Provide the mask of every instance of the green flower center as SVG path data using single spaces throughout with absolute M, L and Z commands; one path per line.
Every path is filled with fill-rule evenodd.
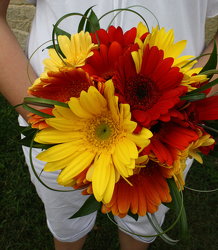
M 96 128 L 95 132 L 98 139 L 102 140 L 106 140 L 110 137 L 112 133 L 112 129 L 111 126 L 110 126 L 106 123 L 100 123 Z
M 92 150 L 96 152 L 109 152 L 119 140 L 119 139 L 123 137 L 124 133 L 123 129 L 120 126 L 120 124 L 114 121 L 110 113 L 109 112 L 97 117 L 96 117 L 88 122 L 86 125 L 84 137 L 85 137 L 86 145 L 87 146 Z

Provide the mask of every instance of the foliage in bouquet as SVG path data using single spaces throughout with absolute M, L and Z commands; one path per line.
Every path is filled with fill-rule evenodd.
M 107 30 L 100 28 L 99 21 L 91 7 L 84 15 L 77 13 L 72 13 L 63 17 L 54 25 L 53 34 L 53 45 L 48 48 L 49 58 L 44 60 L 44 71 L 29 89 L 29 94 L 36 98 L 29 97 L 25 98 L 23 106 L 32 112 L 29 121 L 36 134 L 30 146 L 46 149 L 36 157 L 45 162 L 44 171 L 52 171 L 61 170 L 57 180 L 60 185 L 71 186 L 75 189 L 82 189 L 82 194 L 91 196 L 83 206 L 73 217 L 82 216 L 99 209 L 105 213 L 123 217 L 128 214 L 137 220 L 138 216 L 147 216 L 159 235 L 169 243 L 176 243 L 163 233 L 169 230 L 163 231 L 157 224 L 154 214 L 162 203 L 170 206 L 174 205 L 178 215 L 174 225 L 180 218 L 184 231 L 186 227 L 185 214 L 182 197 L 182 192 L 185 182 L 183 173 L 186 167 L 186 159 L 192 158 L 202 163 L 202 154 L 207 154 L 215 147 L 215 141 L 211 134 L 207 123 L 218 119 L 218 96 L 207 96 L 208 91 L 218 80 L 210 81 L 217 63 L 216 44 L 208 62 L 203 69 L 194 67 L 197 61 L 193 56 L 180 56 L 186 45 L 186 41 L 174 42 L 174 35 L 173 30 L 167 31 L 163 28 L 155 27 L 150 31 L 147 26 L 142 23 L 125 32 L 119 27 L 109 26 Z M 71 35 L 57 27 L 62 20 L 71 15 L 77 15 L 82 16 L 77 33 Z M 33 137 L 32 129 L 25 129 L 26 137 L 23 141 L 25 145 L 30 145 L 29 138 Z M 30 103 L 47 107 L 40 110 L 36 110 L 30 107 Z M 128 8 L 113 11 L 132 10 Z M 214 126 L 212 130 L 217 131 Z

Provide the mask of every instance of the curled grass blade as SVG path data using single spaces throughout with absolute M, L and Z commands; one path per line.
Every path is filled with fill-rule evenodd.
M 189 190 L 194 192 L 205 193 L 210 193 L 217 192 L 218 190 L 218 188 L 213 189 L 209 190 L 203 190 L 195 189 L 187 186 L 183 187 Z
M 34 140 L 34 138 L 33 138 L 30 145 L 29 153 L 29 157 L 31 168 L 35 176 L 40 183 L 45 187 L 52 191 L 61 192 L 72 192 L 77 191 L 73 189 L 71 190 L 62 190 L 54 189 L 45 184 L 40 178 L 37 173 L 34 166 L 32 156 L 32 152 Z
M 201 93 L 194 95 L 195 94 L 191 95 L 188 94 L 179 98 L 182 100 L 184 100 L 192 102 L 194 101 L 201 100 L 206 98 L 206 94 L 202 93 Z
M 30 112 L 35 114 L 44 118 L 53 118 L 54 116 L 44 113 L 29 106 L 26 104 L 21 105 L 23 106 L 23 108 Z
M 213 80 L 212 82 L 210 82 L 199 88 L 189 92 L 186 96 L 191 95 L 193 95 L 197 93 L 201 92 L 210 88 L 216 85 L 217 83 L 218 85 L 218 79 Z
M 119 9 L 115 9 L 107 12 L 101 16 L 98 20 L 99 21 L 106 16 L 111 13 L 119 11 L 118 12 L 126 11 L 131 12 L 139 16 L 143 21 L 146 25 L 149 31 L 148 23 L 147 25 L 147 23 L 143 16 L 138 13 L 138 12 L 131 9 L 125 8 L 117 8 Z
M 181 227 L 183 236 L 185 234 L 186 234 L 187 225 L 185 212 L 183 204 L 183 195 L 182 191 L 178 191 L 177 187 L 171 183 L 175 182 L 173 180 L 169 180 L 169 186 L 171 190 L 172 188 L 172 197 L 176 207 L 176 210 L 177 216 L 175 220 L 168 228 L 164 230 L 159 228 L 159 231 L 155 225 L 154 225 L 154 229 L 158 231 L 158 233 L 157 234 L 149 235 L 142 235 L 131 232 L 121 227 L 111 218 L 109 213 L 107 213 L 107 216 L 111 222 L 117 226 L 122 230 L 125 232 L 141 237 L 146 237 L 144 238 L 151 237 L 155 237 L 163 235 L 164 238 L 166 242 L 169 238 L 170 244 L 174 244 L 178 241 L 172 239 L 168 236 L 165 234 L 174 228 L 179 221 L 180 219 L 182 224 Z M 153 227 L 153 224 L 151 224 L 152 225 Z
M 58 47 L 56 43 L 54 42 L 58 39 L 55 39 L 56 33 L 56 29 L 57 29 L 59 24 L 65 19 L 71 16 L 81 16 L 83 18 L 87 19 L 87 22 L 89 22 L 91 26 L 93 31 L 96 31 L 96 28 L 89 18 L 90 17 L 87 17 L 83 14 L 75 12 L 71 13 L 69 13 L 61 17 L 55 24 L 53 28 L 52 35 L 52 42 L 55 50 L 60 59 L 62 60 L 64 64 L 66 64 L 58 50 Z
M 179 240 L 175 240 L 171 238 L 166 234 L 163 231 L 156 218 L 154 214 L 149 214 L 148 212 L 147 216 L 150 223 L 154 229 L 159 235 L 162 240 L 167 243 L 171 245 L 174 245 L 179 242 Z
M 159 29 L 160 27 L 160 26 L 159 22 L 157 18 L 152 11 L 151 11 L 147 8 L 143 6 L 139 5 L 135 5 L 127 7 L 127 9 L 136 8 L 138 7 L 141 8 L 145 9 L 147 11 L 152 14 L 152 15 L 155 19 L 157 23 Z M 115 14 L 115 15 L 111 20 L 108 26 L 109 29 L 109 26 L 111 26 L 113 22 L 116 18 L 122 11 L 119 11 L 119 12 Z M 149 28 L 147 22 L 146 23 L 145 22 L 146 26 L 148 29 L 149 31 Z
M 63 102 L 61 102 L 54 100 L 42 98 L 30 97 L 25 97 L 24 99 L 24 103 L 27 104 L 35 105 L 40 106 L 52 107 L 51 108 L 55 106 L 53 105 L 61 106 L 67 108 L 69 108 L 68 104 Z

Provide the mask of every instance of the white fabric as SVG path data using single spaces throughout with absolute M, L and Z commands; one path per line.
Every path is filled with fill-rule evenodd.
M 29 56 L 41 45 L 51 39 L 51 33 L 53 25 L 62 16 L 67 13 L 74 12 L 84 13 L 88 7 L 95 5 L 94 10 L 98 16 L 99 16 L 108 11 L 117 8 L 124 8 L 133 5 L 142 5 L 152 11 L 158 19 L 161 26 L 167 29 L 173 28 L 175 31 L 175 40 L 187 40 L 188 42 L 187 47 L 184 53 L 196 56 L 200 54 L 204 47 L 205 23 L 206 17 L 213 16 L 218 14 L 218 0 L 136 0 L 113 0 L 107 1 L 106 5 L 104 1 L 90 0 L 82 0 L 78 1 L 72 0 L 38 0 L 37 3 L 36 15 L 33 22 L 29 45 Z M 136 24 L 141 20 L 134 15 L 128 12 L 124 12 L 116 18 L 114 24 L 122 26 L 125 30 Z M 42 49 L 40 48 L 31 60 L 33 67 L 39 75 L 43 70 L 42 59 L 48 56 L 46 49 L 42 54 Z M 71 33 L 75 33 L 77 30 L 78 18 L 72 17 L 63 22 L 60 26 Z M 134 8 L 145 17 L 150 27 L 158 25 L 155 19 L 148 11 L 141 8 Z M 113 14 L 103 19 L 101 23 L 103 28 L 107 27 L 113 15 Z M 41 47 L 46 48 L 48 44 Z
M 188 40 L 188 45 L 184 54 L 190 54 L 196 56 L 200 54 L 204 47 L 204 30 L 205 20 L 207 16 L 215 16 L 218 12 L 218 0 L 122 0 L 110 0 L 105 3 L 105 1 L 89 0 L 82 0 L 78 1 L 72 0 L 38 0 L 36 6 L 36 15 L 33 21 L 32 29 L 29 41 L 29 49 L 28 53 L 30 57 L 35 50 L 41 45 L 51 39 L 51 33 L 53 25 L 63 15 L 70 12 L 75 12 L 84 13 L 88 7 L 95 5 L 94 10 L 98 17 L 110 10 L 117 8 L 123 8 L 137 4 L 142 5 L 152 11 L 158 19 L 161 26 L 166 28 L 167 30 L 173 28 L 175 31 L 175 40 Z M 80 191 L 77 191 L 63 194 L 46 189 L 43 185 L 39 183 L 30 167 L 31 178 L 36 187 L 38 193 L 44 203 L 46 212 L 48 226 L 54 237 L 61 241 L 69 242 L 78 240 L 90 231 L 94 224 L 96 213 L 77 220 L 68 220 L 68 217 L 75 213 L 87 197 L 80 195 Z M 131 232 L 143 235 L 147 234 L 150 235 L 155 234 L 154 230 L 149 224 L 146 217 L 141 217 L 136 224 L 128 215 L 125 219 L 116 218 L 117 222 L 121 228 Z M 137 24 L 140 20 L 137 16 L 124 12 L 116 18 L 113 24 L 117 26 L 119 25 L 126 30 Z M 38 75 L 43 71 L 42 61 L 47 55 L 47 50 L 41 51 L 50 44 L 47 44 L 39 48 L 31 60 L 33 66 Z M 46 173 L 44 171 L 40 178 L 51 187 L 59 189 L 68 189 L 57 185 L 56 180 L 58 172 Z M 68 19 L 62 23 L 60 27 L 71 33 L 77 32 L 78 18 L 73 17 Z M 147 21 L 150 27 L 158 25 L 155 19 L 148 11 L 141 8 L 135 8 L 135 10 L 141 13 Z M 157 214 L 158 221 L 162 224 L 166 210 L 165 206 L 161 206 Z M 34 165 L 39 175 L 43 167 L 43 163 L 34 159 Z M 101 25 L 104 29 L 107 26 L 114 14 L 102 20 Z M 155 238 L 140 238 L 133 236 L 136 239 L 147 242 L 151 242 Z M 30 168 L 28 153 L 28 149 L 24 147 L 24 152 L 27 162 Z M 33 150 L 33 155 L 36 156 L 40 150 Z M 20 123 L 24 125 L 24 121 L 20 117 Z M 191 165 L 191 161 L 187 164 Z

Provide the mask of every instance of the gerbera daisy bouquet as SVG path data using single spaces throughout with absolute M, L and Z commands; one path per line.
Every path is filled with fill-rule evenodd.
M 176 218 L 171 228 L 179 221 L 182 229 L 186 232 L 187 226 L 182 195 L 185 183 L 184 176 L 188 159 L 192 158 L 202 163 L 202 154 L 208 154 L 215 147 L 215 140 L 210 132 L 212 130 L 217 132 L 214 121 L 218 119 L 218 96 L 206 96 L 209 90 L 218 80 L 209 81 L 215 72 L 217 61 L 216 44 L 207 64 L 202 68 L 194 68 L 197 59 L 192 56 L 180 56 L 186 45 L 186 41 L 174 42 L 174 32 L 157 26 L 150 31 L 143 17 L 138 26 L 124 32 L 121 27 L 109 26 L 107 30 L 100 28 L 100 20 L 90 7 L 84 15 L 77 13 L 66 14 L 54 26 L 52 37 L 52 45 L 48 47 L 49 58 L 44 60 L 44 71 L 27 92 L 32 96 L 24 99 L 23 107 L 30 111 L 29 119 L 30 127 L 23 130 L 25 137 L 22 142 L 26 145 L 43 149 L 36 158 L 46 163 L 42 171 L 52 171 L 61 170 L 57 180 L 58 184 L 65 186 L 71 186 L 73 190 L 81 189 L 81 194 L 90 196 L 81 208 L 72 218 L 78 217 L 99 210 L 112 220 L 112 215 L 123 217 L 130 214 L 137 222 L 138 216 L 147 216 L 158 235 L 171 244 L 177 242 L 164 234 L 170 229 L 162 230 L 157 223 L 155 213 L 162 203 L 176 211 Z M 59 24 L 66 18 L 75 15 L 82 16 L 78 28 L 78 33 L 72 35 L 59 28 Z M 133 11 L 131 8 L 114 10 L 114 12 Z M 32 105 L 43 106 L 36 110 Z

